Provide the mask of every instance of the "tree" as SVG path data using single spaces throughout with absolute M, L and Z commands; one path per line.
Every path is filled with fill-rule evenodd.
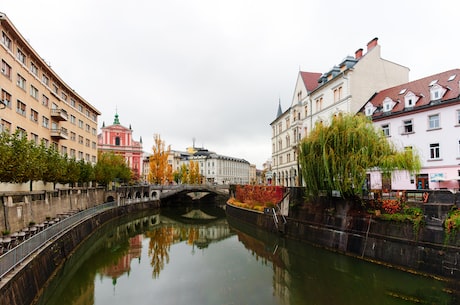
M 149 159 L 149 164 L 150 168 L 148 178 L 149 183 L 164 185 L 173 181 L 172 170 L 172 166 L 168 162 L 168 157 L 170 153 L 170 148 L 169 144 L 165 150 L 165 143 L 157 133 L 154 137 L 154 145 L 152 148 L 152 154 Z
M 388 141 L 381 131 L 377 130 L 369 119 L 361 115 L 339 115 L 333 118 L 329 127 L 320 123 L 316 124 L 310 135 L 302 140 L 300 144 L 299 160 L 308 195 L 317 196 L 320 191 L 327 191 L 338 190 L 343 197 L 351 197 L 360 193 L 365 180 L 367 171 L 374 168 L 378 168 L 384 173 L 390 173 L 396 170 L 407 170 L 411 172 L 418 172 L 421 166 L 419 158 L 415 152 L 408 150 L 400 152 Z
M 98 157 L 98 161 L 95 167 L 95 177 L 96 181 L 103 185 L 108 186 L 110 182 L 116 181 L 123 182 L 128 182 L 131 180 L 132 174 L 131 170 L 127 165 L 123 156 L 115 154 L 112 152 L 99 152 Z

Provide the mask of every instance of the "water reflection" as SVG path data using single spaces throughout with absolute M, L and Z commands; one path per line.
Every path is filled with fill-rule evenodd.
M 457 297 L 448 283 L 414 275 L 372 264 L 310 246 L 259 230 L 233 219 L 226 219 L 222 210 L 182 208 L 168 210 L 164 209 L 159 213 L 141 213 L 113 221 L 96 232 L 66 263 L 36 304 L 56 305 L 77 304 L 81 305 L 156 304 L 333 304 L 456 304 Z

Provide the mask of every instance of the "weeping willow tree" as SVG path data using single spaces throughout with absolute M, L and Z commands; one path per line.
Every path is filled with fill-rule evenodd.
M 333 190 L 338 190 L 343 198 L 352 197 L 360 193 L 365 180 L 367 171 L 371 169 L 379 169 L 383 174 L 388 174 L 396 170 L 406 170 L 410 172 L 418 172 L 421 166 L 419 158 L 413 150 L 398 151 L 386 138 L 381 131 L 376 129 L 370 120 L 363 115 L 336 115 L 329 126 L 318 123 L 309 136 L 303 139 L 299 146 L 299 160 L 308 195 L 317 196 L 322 190 L 329 193 Z

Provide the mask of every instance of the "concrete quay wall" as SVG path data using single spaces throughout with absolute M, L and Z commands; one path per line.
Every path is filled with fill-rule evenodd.
M 416 229 L 412 223 L 382 220 L 364 212 L 357 212 L 350 204 L 340 201 L 334 204 L 334 211 L 328 205 L 304 203 L 301 207 L 291 207 L 282 234 L 286 237 L 302 241 L 344 254 L 401 269 L 422 274 L 456 280 L 460 280 L 460 238 L 456 237 L 448 243 L 444 242 L 446 237 L 442 225 L 431 223 Z M 226 208 L 227 216 L 233 217 L 272 232 L 280 232 L 274 224 L 273 215 L 237 207 L 227 204 Z
M 40 251 L 24 262 L 7 277 L 0 280 L 0 305 L 30 305 L 42 291 L 48 282 L 81 243 L 85 240 L 103 224 L 112 219 L 135 212 L 159 207 L 160 203 L 157 201 L 144 201 L 134 204 L 121 206 L 117 208 L 105 211 L 74 226 L 53 241 L 43 247 Z
M 70 211 L 84 210 L 105 202 L 106 192 L 104 188 L 84 188 L 80 189 L 63 189 L 52 191 L 13 192 L 6 192 L 0 193 L 0 198 L 2 205 L 2 211 L 0 211 L 0 232 L 8 231 L 12 233 L 28 227 L 31 222 L 38 224 L 57 217 Z

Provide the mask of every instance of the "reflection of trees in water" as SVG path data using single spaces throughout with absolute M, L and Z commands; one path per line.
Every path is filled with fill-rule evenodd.
M 172 226 L 164 226 L 151 231 L 146 232 L 145 235 L 150 238 L 149 244 L 149 248 L 148 253 L 151 258 L 152 274 L 154 278 L 158 278 L 160 271 L 164 268 L 165 262 L 169 264 L 169 255 L 170 245 L 174 242 L 173 233 L 174 230 Z

